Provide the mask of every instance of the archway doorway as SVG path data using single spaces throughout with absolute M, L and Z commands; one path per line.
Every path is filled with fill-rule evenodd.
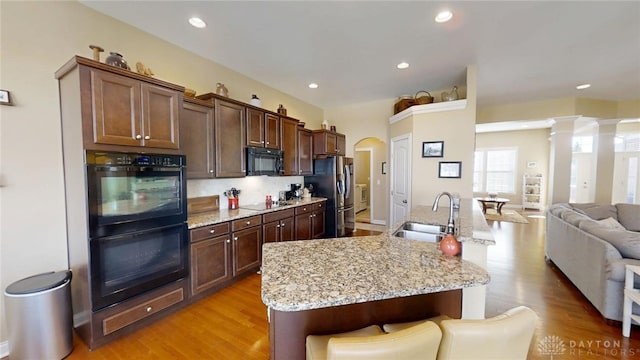
M 388 214 L 388 175 L 383 168 L 387 162 L 387 155 L 388 151 L 386 142 L 374 137 L 367 137 L 355 143 L 354 150 L 355 205 L 356 213 L 356 222 L 362 224 L 386 225 Z

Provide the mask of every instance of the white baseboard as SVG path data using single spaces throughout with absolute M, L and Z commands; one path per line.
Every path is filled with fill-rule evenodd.
M 8 356 L 9 354 L 9 345 L 8 341 L 3 341 L 5 342 L 0 342 L 0 358 L 3 358 Z
M 381 225 L 386 225 L 386 221 L 382 220 L 372 220 L 371 222 L 372 224 Z

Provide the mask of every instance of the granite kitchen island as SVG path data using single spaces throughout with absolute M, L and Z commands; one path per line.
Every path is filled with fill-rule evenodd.
M 449 257 L 441 255 L 438 244 L 405 239 L 392 236 L 394 226 L 384 234 L 372 236 L 273 243 L 263 245 L 262 286 L 262 299 L 269 309 L 271 359 L 305 359 L 305 335 L 343 332 L 371 325 L 422 319 L 442 314 L 459 319 L 463 313 L 463 289 L 483 286 L 489 282 L 489 275 L 483 267 L 462 257 Z M 457 231 L 464 248 L 465 242 L 485 247 L 494 243 L 486 222 L 473 220 L 476 212 L 472 201 L 463 201 L 460 211 L 456 213 L 459 223 Z M 442 208 L 435 213 L 425 207 L 414 208 L 408 219 L 428 223 L 444 223 L 440 217 L 449 209 Z

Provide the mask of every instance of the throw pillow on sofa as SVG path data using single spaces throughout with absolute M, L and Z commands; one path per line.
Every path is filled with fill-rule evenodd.
M 640 204 L 616 204 L 618 215 L 618 220 L 627 230 L 639 232 L 640 230 Z
M 610 243 L 612 245 L 618 250 L 623 257 L 627 258 L 640 259 L 640 233 L 623 230 L 617 230 L 604 227 L 596 222 L 592 221 L 586 222 L 587 221 L 580 223 L 580 229 Z
M 615 219 L 611 217 L 609 217 L 609 218 L 601 220 L 597 220 L 596 222 L 602 226 L 606 228 L 617 230 L 626 230 L 626 228 Z
M 600 220 L 605 219 L 611 217 L 617 220 L 618 219 L 618 215 L 616 206 L 612 205 L 606 205 L 594 203 L 571 203 L 570 205 L 575 209 L 580 212 L 596 220 Z

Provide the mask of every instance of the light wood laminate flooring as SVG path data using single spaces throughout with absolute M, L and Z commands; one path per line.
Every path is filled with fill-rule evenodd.
M 529 351 L 529 359 L 640 359 L 640 328 L 633 327 L 630 340 L 622 337 L 620 324 L 608 325 L 597 311 L 555 266 L 544 259 L 544 219 L 527 217 L 529 224 L 488 221 L 496 239 L 497 245 L 488 247 L 488 269 L 492 278 L 487 290 L 486 316 L 491 317 L 517 305 L 526 305 L 535 310 L 539 317 L 533 341 Z M 260 275 L 252 275 L 237 284 L 210 296 L 163 319 L 137 332 L 91 352 L 76 337 L 74 350 L 69 359 L 269 359 L 268 327 L 265 308 L 260 299 Z M 547 345 L 547 354 L 541 352 L 543 344 Z M 526 211 L 525 216 L 540 214 Z

